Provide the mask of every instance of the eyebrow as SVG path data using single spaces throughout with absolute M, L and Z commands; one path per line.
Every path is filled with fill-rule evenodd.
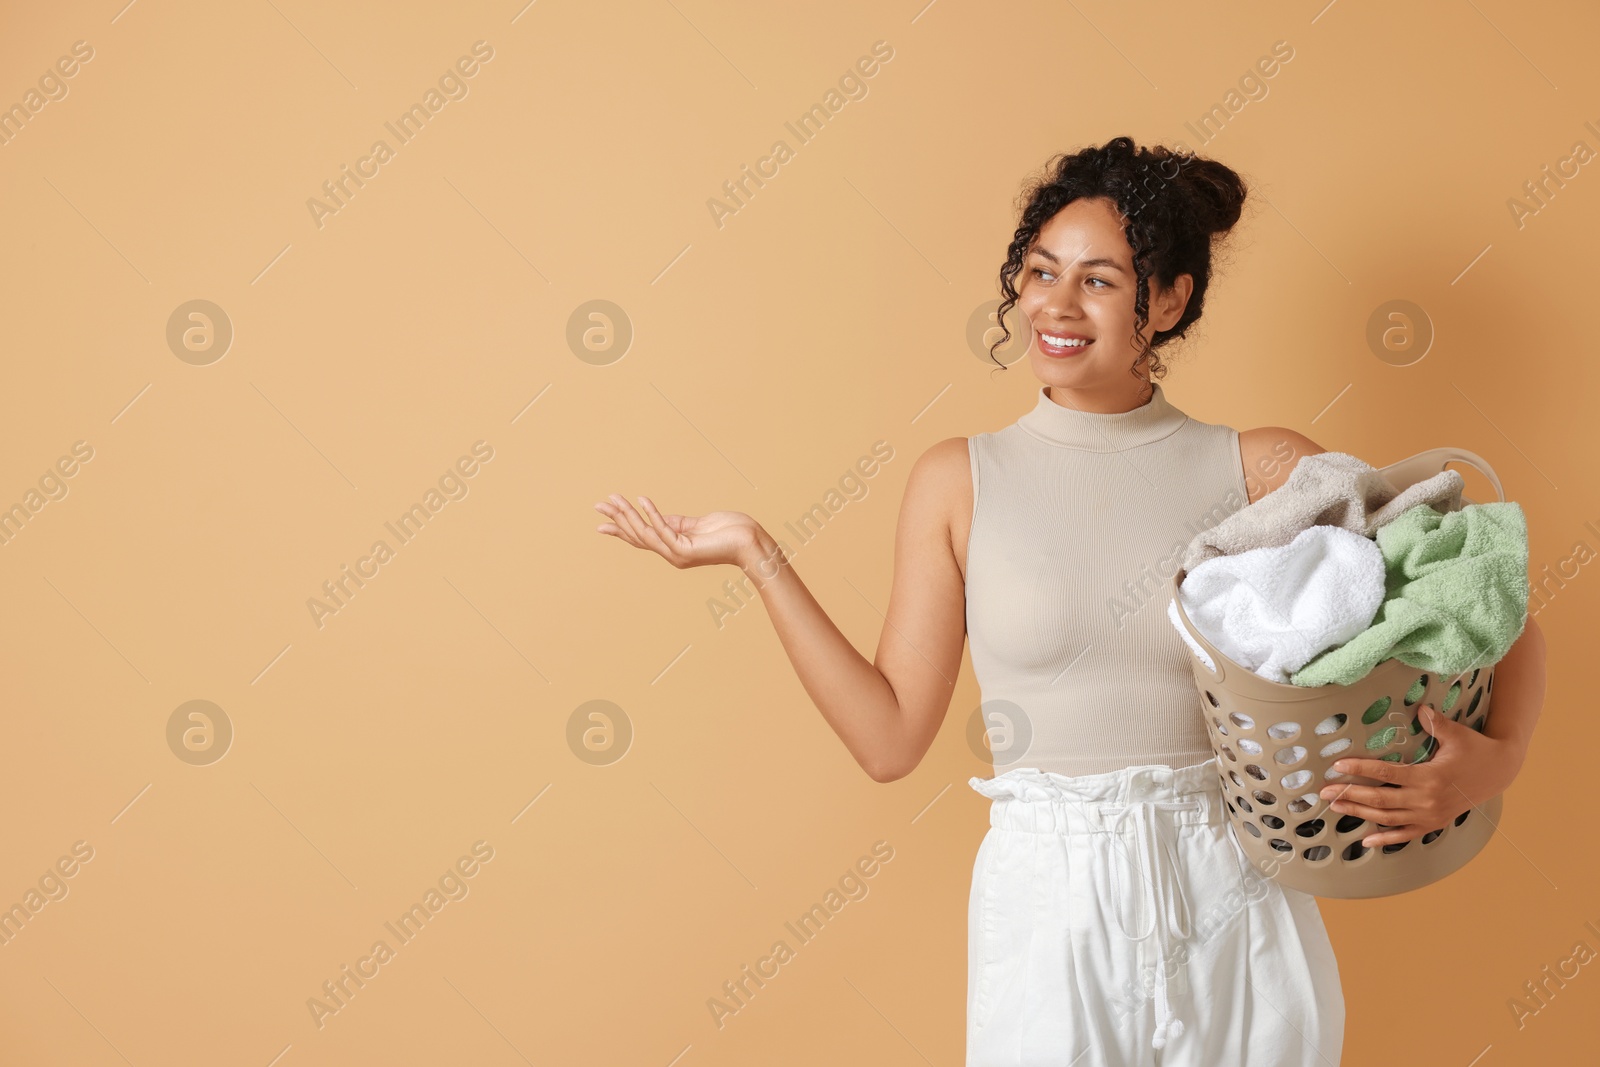
M 1126 269 L 1119 263 L 1112 259 L 1104 257 L 1076 260 L 1075 265 L 1085 268 L 1093 268 L 1104 267 L 1126 273 Z M 1036 247 L 1030 251 L 1059 266 L 1062 262 L 1060 258 L 1048 250 Z

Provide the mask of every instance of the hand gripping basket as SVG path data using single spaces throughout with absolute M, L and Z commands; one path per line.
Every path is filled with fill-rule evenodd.
M 1485 846 L 1501 816 L 1500 795 L 1465 811 L 1450 824 L 1409 841 L 1367 848 L 1360 839 L 1384 827 L 1332 811 L 1317 793 L 1331 781 L 1381 786 L 1377 779 L 1332 770 L 1338 758 L 1379 758 L 1408 764 L 1431 758 L 1436 744 L 1417 716 L 1427 702 L 1452 719 L 1482 732 L 1489 711 L 1493 665 L 1441 678 L 1391 658 L 1351 685 L 1296 686 L 1267 680 L 1224 656 L 1191 623 L 1176 592 L 1187 572 L 1180 568 L 1173 581 L 1172 592 L 1182 624 L 1218 667 L 1213 672 L 1189 649 L 1236 841 L 1258 871 L 1285 886 L 1328 898 L 1366 898 L 1403 893 L 1437 881 L 1463 866 Z M 1437 448 L 1380 469 L 1398 491 L 1442 472 L 1450 462 L 1466 463 L 1484 473 L 1503 502 L 1504 492 L 1492 468 L 1479 456 L 1461 449 Z

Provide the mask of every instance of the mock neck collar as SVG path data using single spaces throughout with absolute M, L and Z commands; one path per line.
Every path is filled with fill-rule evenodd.
M 1162 439 L 1172 434 L 1187 421 L 1188 416 L 1171 405 L 1158 382 L 1152 383 L 1153 395 L 1144 405 L 1126 412 L 1110 413 L 1087 412 L 1058 404 L 1050 398 L 1044 385 L 1038 387 L 1035 407 L 1019 419 L 1018 424 L 1031 435 L 1054 445 L 1092 452 L 1119 452 Z

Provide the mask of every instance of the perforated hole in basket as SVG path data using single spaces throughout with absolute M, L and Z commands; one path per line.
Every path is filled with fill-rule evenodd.
M 1390 747 L 1395 741 L 1399 735 L 1400 727 L 1396 726 L 1388 726 L 1372 732 L 1368 737 L 1365 744 L 1366 749 L 1370 751 L 1379 751 Z
M 1253 718 L 1245 714 L 1238 712 L 1233 712 L 1228 715 L 1228 719 L 1238 727 L 1248 730 L 1253 729 L 1255 724 Z
M 1311 782 L 1313 776 L 1309 769 L 1303 769 L 1284 776 L 1279 782 L 1285 789 L 1294 790 L 1303 788 Z
M 1376 722 L 1386 714 L 1392 702 L 1391 697 L 1383 696 L 1372 703 L 1362 716 L 1362 724 L 1370 725 Z
M 1297 737 L 1301 729 L 1299 723 L 1286 721 L 1275 724 L 1268 728 L 1268 735 L 1275 740 L 1292 740 Z
M 1322 720 L 1314 729 L 1314 733 L 1319 736 L 1326 736 L 1336 732 L 1344 726 L 1348 718 L 1345 713 L 1337 713 Z
M 1294 814 L 1301 814 L 1314 808 L 1320 799 L 1316 794 L 1307 794 L 1288 802 L 1286 806 L 1288 811 Z
M 1423 673 L 1417 680 L 1413 682 L 1406 695 L 1404 701 L 1405 705 L 1409 707 L 1417 703 L 1425 693 L 1429 676 Z
M 1304 760 L 1307 753 L 1305 748 L 1296 745 L 1281 749 L 1274 754 L 1274 758 L 1281 766 L 1292 766 Z
M 1263 750 L 1261 745 L 1256 741 L 1247 737 L 1238 737 L 1237 743 L 1241 751 L 1249 755 L 1258 756 L 1262 754 Z

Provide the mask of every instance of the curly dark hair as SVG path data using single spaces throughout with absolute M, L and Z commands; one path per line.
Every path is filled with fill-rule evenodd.
M 1019 298 L 1013 282 L 1042 226 L 1069 203 L 1083 197 L 1109 198 L 1126 222 L 1123 232 L 1131 249 L 1136 273 L 1134 343 L 1142 349 L 1129 371 L 1144 383 L 1164 377 L 1167 371 L 1156 350 L 1174 338 L 1181 338 L 1201 315 L 1211 272 L 1212 236 L 1226 233 L 1240 219 L 1247 189 L 1238 173 L 1219 162 L 1160 146 L 1138 148 L 1130 137 L 1120 136 L 1103 145 L 1053 157 L 1019 196 L 1020 218 L 998 279 L 1005 297 L 996 315 L 1004 336 L 990 348 L 990 355 L 1011 338 L 1004 318 Z M 1170 287 L 1181 273 L 1193 276 L 1192 293 L 1177 324 L 1140 342 L 1139 336 L 1148 324 L 1149 280 L 1153 275 L 1163 287 Z M 1140 375 L 1139 366 L 1149 360 L 1150 378 Z

